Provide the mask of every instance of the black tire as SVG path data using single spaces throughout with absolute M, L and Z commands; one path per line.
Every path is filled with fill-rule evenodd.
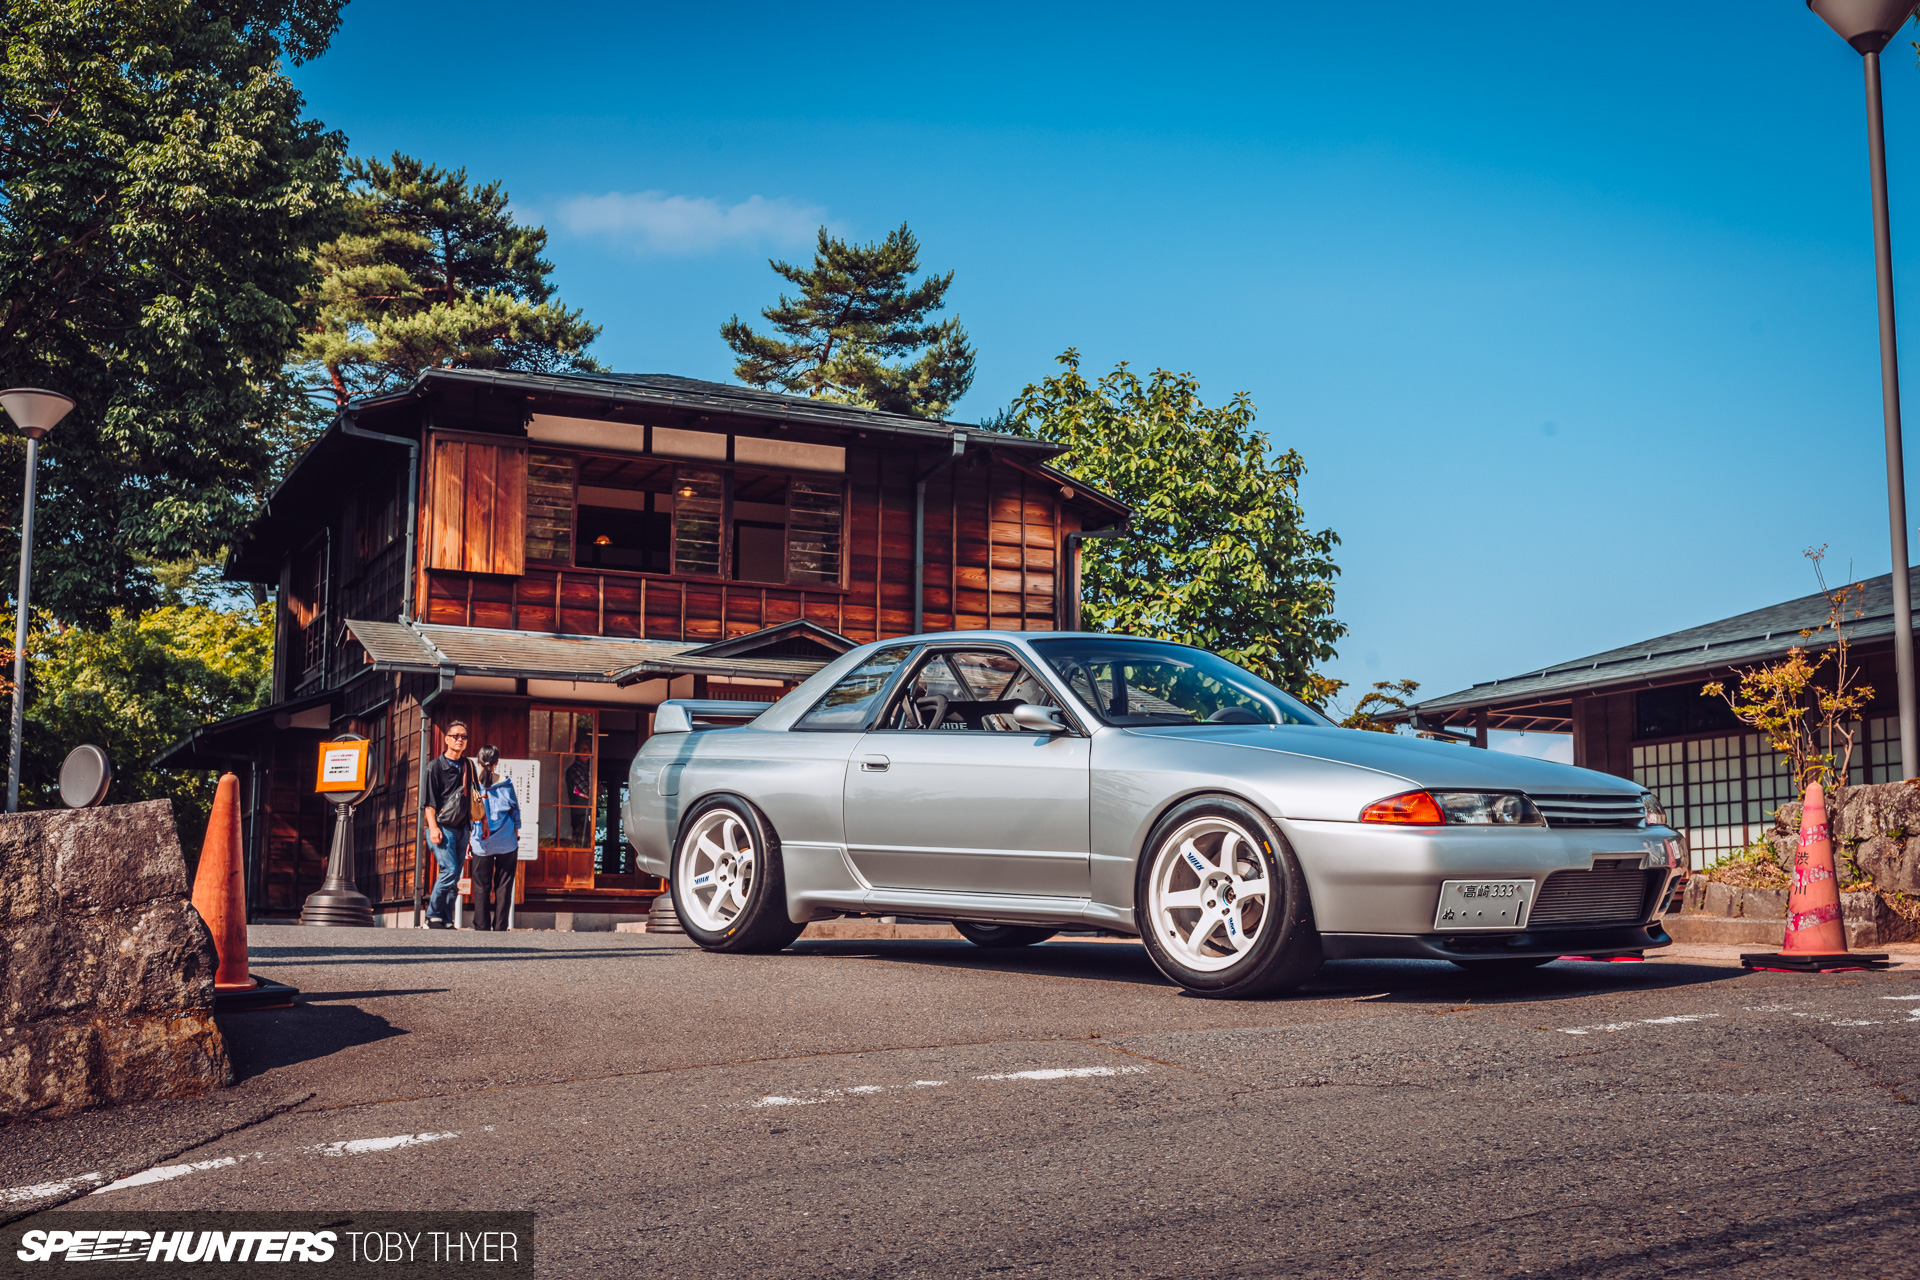
M 689 937 L 706 950 L 731 953 L 774 953 L 790 945 L 806 927 L 788 917 L 779 841 L 771 825 L 754 805 L 740 797 L 722 794 L 703 799 L 683 818 L 671 868 L 670 889 L 675 910 Z M 743 836 L 753 853 L 751 871 L 745 878 L 744 905 L 734 900 L 741 895 L 714 886 L 710 898 L 702 898 L 698 887 L 708 880 L 694 864 L 710 856 L 700 850 L 700 838 L 710 831 L 736 845 Z M 711 837 L 707 844 L 719 847 Z
M 980 947 L 991 949 L 1004 949 L 1031 946 L 1045 941 L 1054 936 L 1057 931 L 1049 928 L 1024 926 L 987 924 L 956 920 L 951 923 L 969 941 Z
M 1229 796 L 1202 796 L 1180 803 L 1164 815 L 1149 834 L 1136 868 L 1135 918 L 1150 959 L 1164 975 L 1199 997 L 1238 999 L 1276 994 L 1302 985 L 1319 971 L 1323 957 L 1304 878 L 1286 840 L 1266 817 L 1243 802 Z M 1167 891 L 1174 896 L 1191 891 L 1172 889 L 1172 877 L 1182 875 L 1195 881 L 1203 898 L 1211 881 L 1186 866 L 1180 848 L 1226 833 L 1221 827 L 1239 832 L 1231 846 L 1222 838 L 1205 857 L 1218 857 L 1232 847 L 1232 866 L 1225 872 L 1234 878 L 1222 890 L 1255 882 L 1255 860 L 1264 874 L 1264 899 L 1254 920 L 1256 894 L 1237 899 L 1228 891 L 1204 904 L 1226 914 L 1197 948 L 1188 944 L 1207 919 L 1196 905 L 1189 925 L 1185 907 L 1170 908 L 1157 922 L 1156 876 L 1169 876 Z M 1227 920 L 1253 940 L 1236 959 L 1237 944 L 1229 945 Z
M 1548 964 L 1559 957 L 1498 957 L 1483 959 L 1449 959 L 1451 963 L 1470 973 L 1486 977 L 1517 976 Z

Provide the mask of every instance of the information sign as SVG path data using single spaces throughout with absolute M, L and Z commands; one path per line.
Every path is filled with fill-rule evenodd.
M 343 741 L 328 741 L 320 744 L 316 791 L 322 793 L 354 793 L 368 790 L 368 741 L 364 739 Z
M 511 780 L 521 811 L 521 823 L 518 835 L 518 861 L 537 861 L 539 856 L 539 839 L 540 761 L 530 759 L 503 759 L 495 766 Z

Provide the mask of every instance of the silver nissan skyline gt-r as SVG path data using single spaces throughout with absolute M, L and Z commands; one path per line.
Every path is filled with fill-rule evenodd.
M 1327 958 L 1439 958 L 1481 972 L 1536 967 L 1564 954 L 1621 955 L 1669 944 L 1659 916 L 1686 850 L 1652 796 L 1635 783 L 1580 768 L 1450 743 L 1339 728 L 1294 697 L 1215 654 L 1175 643 L 1107 634 L 962 632 L 881 641 L 845 653 L 742 728 L 699 728 L 697 704 L 665 704 L 632 768 L 624 823 L 642 867 L 666 878 L 688 935 L 711 951 L 773 951 L 792 943 L 807 921 L 849 913 L 944 918 L 982 947 L 1028 946 L 1070 927 L 1138 935 L 1161 972 L 1196 994 L 1241 998 L 1303 983 Z

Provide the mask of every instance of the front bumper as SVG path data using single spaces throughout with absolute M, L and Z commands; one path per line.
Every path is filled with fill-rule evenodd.
M 1326 959 L 1404 958 L 1450 960 L 1551 957 L 1574 955 L 1598 956 L 1630 953 L 1669 946 L 1673 941 L 1658 922 L 1646 925 L 1616 925 L 1536 930 L 1499 934 L 1436 934 L 1414 935 L 1345 933 L 1321 934 L 1322 951 Z
M 1676 832 L 1666 828 L 1567 830 L 1563 829 L 1466 827 L 1420 828 L 1280 818 L 1307 883 L 1318 929 L 1325 935 L 1432 935 L 1438 933 L 1435 918 L 1441 883 L 1451 879 L 1531 879 L 1537 895 L 1556 872 L 1591 870 L 1597 858 L 1631 858 L 1644 872 L 1666 871 L 1669 885 L 1685 856 Z M 1656 919 L 1661 895 L 1650 895 L 1648 911 L 1630 922 L 1641 925 Z M 1624 922 L 1617 917 L 1595 927 L 1616 927 Z

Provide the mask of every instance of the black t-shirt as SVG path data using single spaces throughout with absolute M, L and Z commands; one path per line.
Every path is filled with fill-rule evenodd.
M 471 765 L 465 758 L 458 761 L 451 760 L 444 754 L 440 754 L 429 764 L 427 772 L 427 791 L 422 807 L 434 809 L 441 827 L 464 826 L 470 821 L 468 794 Z

